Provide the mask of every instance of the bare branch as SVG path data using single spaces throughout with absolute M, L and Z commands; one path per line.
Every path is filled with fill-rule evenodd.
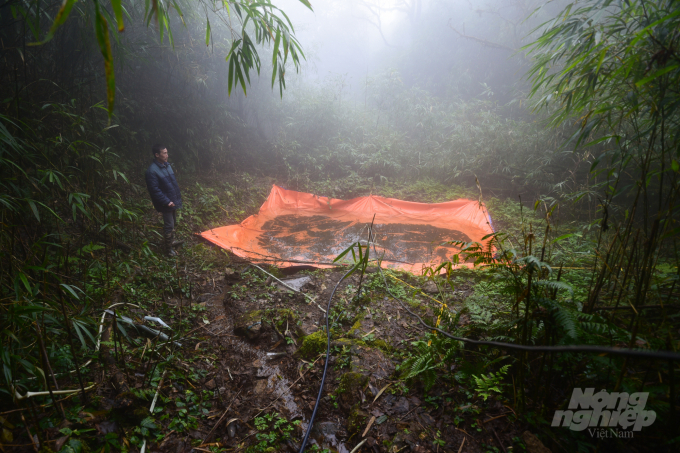
M 367 22 L 375 27 L 379 32 L 381 37 L 384 42 L 388 47 L 397 48 L 397 46 L 395 46 L 389 43 L 386 39 L 381 28 L 380 22 L 378 16 L 378 22 L 377 24 L 369 19 L 368 18 L 352 15 L 352 17 L 358 19 L 367 21 Z
M 461 37 L 470 40 L 477 42 L 487 47 L 506 50 L 511 52 L 515 52 L 517 50 L 504 45 L 492 42 L 479 38 L 462 33 L 455 28 L 451 25 L 451 21 L 449 21 L 448 26 Z

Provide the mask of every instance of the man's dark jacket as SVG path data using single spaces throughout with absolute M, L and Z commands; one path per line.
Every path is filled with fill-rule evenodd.
M 155 209 L 160 212 L 169 212 L 181 208 L 182 202 L 180 190 L 171 166 L 168 162 L 163 164 L 154 159 L 152 163 L 148 168 L 145 175 L 147 187 Z M 176 205 L 172 207 L 167 206 L 171 201 Z

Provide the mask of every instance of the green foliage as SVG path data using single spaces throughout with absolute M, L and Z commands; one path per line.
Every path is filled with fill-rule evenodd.
M 250 84 L 250 70 L 255 68 L 259 76 L 261 64 L 257 47 L 274 43 L 272 59 L 272 88 L 278 76 L 281 97 L 285 86 L 285 66 L 289 56 L 298 71 L 304 55 L 301 47 L 294 34 L 294 28 L 285 13 L 268 0 L 253 2 L 242 0 L 231 1 L 201 0 L 200 6 L 188 1 L 174 0 L 170 2 L 145 2 L 143 19 L 147 26 L 155 17 L 162 43 L 165 32 L 174 48 L 170 11 L 174 8 L 185 27 L 183 11 L 191 11 L 191 16 L 195 16 L 201 8 L 205 11 L 206 28 L 205 43 L 208 47 L 212 37 L 210 20 L 207 15 L 208 9 L 231 33 L 232 37 L 230 47 L 226 57 L 229 64 L 228 81 L 228 89 L 230 94 L 233 87 L 240 85 L 246 94 L 246 83 Z M 107 101 L 109 117 L 113 114 L 115 93 L 114 58 L 109 33 L 109 23 L 112 19 L 100 0 L 94 0 L 95 36 L 105 63 L 105 77 L 107 85 Z M 50 41 L 60 27 L 64 26 L 75 4 L 75 0 L 65 0 L 58 11 L 45 39 L 37 45 Z M 126 2 L 124 7 L 122 0 L 111 0 L 110 3 L 114 13 L 118 31 L 124 31 L 123 10 L 130 17 L 128 10 L 134 10 L 137 4 Z M 311 4 L 306 0 L 299 1 L 311 10 Z M 35 14 L 40 15 L 39 6 Z M 13 11 L 18 6 L 12 5 Z M 238 25 L 234 25 L 233 18 Z
M 402 371 L 402 379 L 408 380 L 416 378 L 421 379 L 426 391 L 432 388 L 436 382 L 437 374 L 437 370 L 441 369 L 449 363 L 458 349 L 458 345 L 447 339 L 432 338 L 428 341 L 421 340 L 412 342 L 413 350 L 409 353 L 409 357 L 404 360 L 399 366 L 399 370 Z
M 298 420 L 291 422 L 277 413 L 272 413 L 254 418 L 254 424 L 258 432 L 255 436 L 257 440 L 256 444 L 247 448 L 245 452 L 252 453 L 261 453 L 271 451 L 276 451 L 279 447 L 280 443 L 290 439 L 296 425 L 299 425 L 302 421 Z
M 491 391 L 502 395 L 502 381 L 505 377 L 511 365 L 505 365 L 499 369 L 499 371 L 495 373 L 492 372 L 487 375 L 473 376 L 473 379 L 476 385 L 476 390 L 481 397 L 486 401 L 488 397 L 492 395 Z

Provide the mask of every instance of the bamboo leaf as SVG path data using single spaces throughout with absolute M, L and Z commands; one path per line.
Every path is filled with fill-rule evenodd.
M 230 96 L 233 84 L 234 66 L 234 60 L 233 56 L 232 58 L 226 57 L 229 62 L 228 83 L 228 95 Z
M 659 70 L 647 77 L 639 81 L 634 84 L 638 87 L 642 86 L 659 77 L 667 73 L 676 69 L 680 66 L 679 64 L 674 64 L 676 65 L 669 66 Z
M 54 35 L 56 31 L 66 20 L 69 16 L 72 9 L 76 1 L 77 0 L 64 0 L 55 18 L 45 39 L 40 43 L 31 43 L 31 45 L 44 43 L 50 41 Z
M 276 64 L 278 56 L 278 51 L 280 43 L 281 35 L 281 30 L 277 29 L 274 46 L 273 52 L 272 61 L 273 66 L 276 66 Z
M 105 18 L 99 13 L 96 16 L 96 35 L 100 50 L 101 53 L 104 58 L 107 93 L 107 103 L 109 118 L 112 116 L 114 107 L 115 93 L 115 78 L 113 64 L 113 57 L 109 34 L 108 24 Z
M 60 286 L 67 290 L 74 298 L 79 299 L 78 295 L 77 295 L 73 286 L 72 285 L 64 284 L 60 284 Z
M 122 1 L 120 0 L 111 0 L 112 7 L 118 27 L 118 32 L 123 32 L 124 30 L 123 14 Z
M 20 272 L 19 277 L 26 290 L 29 294 L 32 294 L 32 289 L 30 284 L 25 274 Z
M 39 213 L 36 206 L 34 201 L 32 200 L 28 200 L 28 203 L 31 208 L 32 211 L 38 222 L 40 222 L 40 218 Z
M 238 60 L 235 60 L 234 63 L 237 79 L 238 82 L 239 80 L 245 96 L 246 94 L 247 96 L 245 81 L 241 68 L 241 66 Z

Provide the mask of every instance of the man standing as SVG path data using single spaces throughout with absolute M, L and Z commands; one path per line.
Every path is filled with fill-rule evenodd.
M 168 161 L 168 152 L 166 147 L 156 143 L 152 148 L 154 159 L 145 174 L 147 187 L 155 209 L 162 213 L 164 224 L 163 232 L 165 252 L 168 256 L 176 256 L 177 254 L 173 248 L 174 230 L 176 223 L 176 211 L 181 208 L 182 202 L 180 190 L 172 168 Z

